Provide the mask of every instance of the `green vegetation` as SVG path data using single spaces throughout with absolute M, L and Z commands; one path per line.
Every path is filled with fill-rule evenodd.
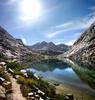
M 0 80 L 0 85 L 1 85 L 5 88 L 6 92 L 6 96 L 7 94 L 7 92 L 11 91 L 11 85 L 12 87 L 10 80 L 9 75 L 6 73 L 4 68 L 2 67 L 0 67 L 0 77 L 4 79 L 5 80 Z
M 7 64 L 7 69 L 10 68 L 13 70 L 14 70 L 14 74 L 17 75 L 19 74 L 20 76 L 17 80 L 18 83 L 21 84 L 21 88 L 20 86 L 23 96 L 27 97 L 28 93 L 31 92 L 37 92 L 38 90 L 38 89 L 44 92 L 45 93 L 44 97 L 42 94 L 39 95 L 43 98 L 45 99 L 43 100 L 47 100 L 47 97 L 50 97 L 51 100 L 64 100 L 64 96 L 59 94 L 56 94 L 55 89 L 56 88 L 52 85 L 51 85 L 47 82 L 43 80 L 39 77 L 39 79 L 36 78 L 33 74 L 34 73 L 28 72 L 27 73 L 28 77 L 26 78 L 24 75 L 24 73 L 21 73 L 20 70 L 28 67 L 24 66 L 20 66 L 17 62 L 10 62 L 8 63 Z M 35 88 L 36 87 L 38 88 Z
M 28 79 L 30 78 L 26 79 L 25 77 L 21 76 L 17 79 L 17 81 L 19 84 L 23 84 L 31 87 L 33 87 L 31 86 L 37 82 L 33 79 Z
M 4 68 L 0 68 L 0 77 L 4 78 L 6 81 L 10 81 L 10 79 L 8 75 L 4 72 Z
M 12 62 L 7 62 L 7 69 L 10 68 L 16 71 L 21 71 L 19 70 L 24 69 L 28 67 L 24 65 L 21 65 L 15 61 Z
M 84 82 L 88 83 L 88 85 L 95 89 L 95 79 L 94 81 L 95 77 L 95 71 L 94 71 L 87 69 L 84 70 L 82 67 L 81 70 L 75 69 L 76 72 L 79 76 Z
M 7 62 L 7 71 L 9 67 L 10 68 L 14 71 L 15 76 L 16 75 L 24 75 L 19 71 L 21 70 L 29 67 L 25 65 L 21 65 L 15 61 L 12 62 Z
M 24 97 L 27 97 L 27 94 L 31 92 L 31 88 L 25 85 L 21 85 L 20 88 L 22 93 Z
M 42 80 L 43 79 L 38 80 L 34 78 L 36 77 L 31 78 L 27 78 L 26 80 L 26 78 L 21 76 L 21 77 L 18 78 L 17 81 L 20 85 L 21 83 L 21 89 L 23 96 L 27 97 L 27 96 L 29 92 L 34 92 L 32 93 L 37 92 L 37 89 L 34 87 L 38 87 L 37 88 L 45 93 L 44 99 L 47 100 L 46 97 L 50 97 L 51 99 L 52 100 L 64 100 L 64 96 L 59 94 L 56 94 L 55 89 L 55 87 L 51 85 L 47 82 Z M 42 96 L 41 93 L 40 96 Z

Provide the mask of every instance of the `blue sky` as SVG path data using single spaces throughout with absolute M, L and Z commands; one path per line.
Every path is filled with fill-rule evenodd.
M 45 41 L 49 42 L 51 41 L 57 44 L 62 43 L 69 44 L 67 45 L 72 45 L 76 39 L 80 36 L 80 34 L 86 30 L 90 25 L 92 23 L 95 21 L 95 0 L 36 0 L 36 4 L 34 1 L 35 0 L 0 0 L 0 25 L 6 29 L 10 34 L 16 38 L 21 38 L 25 44 L 30 45 L 31 45 L 37 42 Z M 31 3 L 30 4 L 26 2 L 33 2 Z

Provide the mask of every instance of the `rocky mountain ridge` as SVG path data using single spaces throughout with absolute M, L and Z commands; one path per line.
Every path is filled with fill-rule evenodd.
M 0 27 L 0 59 L 4 59 L 2 58 L 7 59 L 11 59 L 22 60 L 20 61 L 24 60 L 28 61 L 26 60 L 32 61 L 34 59 L 38 60 L 38 59 L 42 58 L 42 55 L 35 53 L 33 51 L 23 44 L 23 43 L 20 39 L 16 39 L 7 32 L 4 28 Z
M 45 41 L 37 43 L 32 46 L 29 47 L 32 48 L 33 51 L 36 52 L 43 54 L 52 55 L 56 55 L 61 54 L 69 50 L 70 48 L 71 47 L 64 44 L 55 45 L 53 42 L 46 42 Z
M 77 38 L 77 40 L 74 44 L 71 49 L 62 55 L 61 56 L 61 57 L 65 57 L 78 61 L 89 62 L 89 61 L 93 63 L 95 63 L 95 22 L 92 24 L 91 24 L 90 28 L 87 29 L 79 38 L 78 40 Z

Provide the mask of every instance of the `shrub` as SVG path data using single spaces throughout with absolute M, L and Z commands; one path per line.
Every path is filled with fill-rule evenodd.
M 29 66 L 21 65 L 15 61 L 13 62 L 7 62 L 7 71 L 9 67 L 10 68 L 14 70 L 14 74 L 20 75 L 23 76 L 22 72 L 19 71 L 26 68 Z
M 15 61 L 13 62 L 7 62 L 7 70 L 9 68 L 14 69 L 20 65 Z
M 36 79 L 33 74 L 32 72 L 28 71 L 27 74 L 29 78 Z
M 27 97 L 28 93 L 32 91 L 31 90 L 28 86 L 24 85 L 21 85 L 20 88 L 22 93 L 24 97 Z
M 19 77 L 17 80 L 18 83 L 21 84 L 25 84 L 26 81 L 24 77 Z
M 3 77 L 5 80 L 10 81 L 10 80 L 9 76 L 5 73 L 3 68 L 0 68 L 0 77 Z
M 26 79 L 26 78 L 21 76 L 21 77 L 18 78 L 17 81 L 19 84 L 23 84 L 29 86 L 36 84 L 36 81 L 33 79 Z

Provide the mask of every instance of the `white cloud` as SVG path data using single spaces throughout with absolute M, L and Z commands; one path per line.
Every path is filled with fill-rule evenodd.
M 48 38 L 52 38 L 57 36 L 61 34 L 65 34 L 67 32 L 72 31 L 76 31 L 84 29 L 84 30 L 88 28 L 89 26 L 90 28 L 90 26 L 94 21 L 95 23 L 95 6 L 93 6 L 87 9 L 92 10 L 90 11 L 92 12 L 87 15 L 79 19 L 71 21 L 66 22 L 62 24 L 57 25 L 50 28 L 50 31 L 46 34 L 44 35 Z
M 51 38 L 55 36 L 64 32 L 66 30 L 60 30 L 46 34 L 46 36 L 47 38 Z
M 67 31 L 71 30 L 71 27 L 73 23 L 72 22 L 68 22 L 63 24 L 62 24 L 52 27 L 51 26 L 51 30 L 55 30 L 55 31 L 47 33 L 46 36 L 47 38 L 51 38 L 55 37 L 55 36 L 63 33 Z
M 54 28 L 60 28 L 64 27 L 65 28 L 72 25 L 72 22 L 66 22 L 66 23 L 55 26 L 52 28 L 56 27 Z
M 27 44 L 27 43 L 26 39 L 22 37 L 23 38 L 21 38 L 23 43 L 26 44 Z
M 86 17 L 76 20 L 64 23 L 53 27 L 52 26 L 50 30 L 52 31 L 53 29 L 53 32 L 48 32 L 46 35 L 47 38 L 52 38 L 60 34 L 64 34 L 65 32 L 77 30 L 85 29 L 89 27 L 95 20 L 95 15 L 94 17 L 86 16 Z
M 72 39 L 74 40 L 71 40 L 64 44 L 71 46 L 72 45 L 73 45 L 76 40 L 77 39 Z

